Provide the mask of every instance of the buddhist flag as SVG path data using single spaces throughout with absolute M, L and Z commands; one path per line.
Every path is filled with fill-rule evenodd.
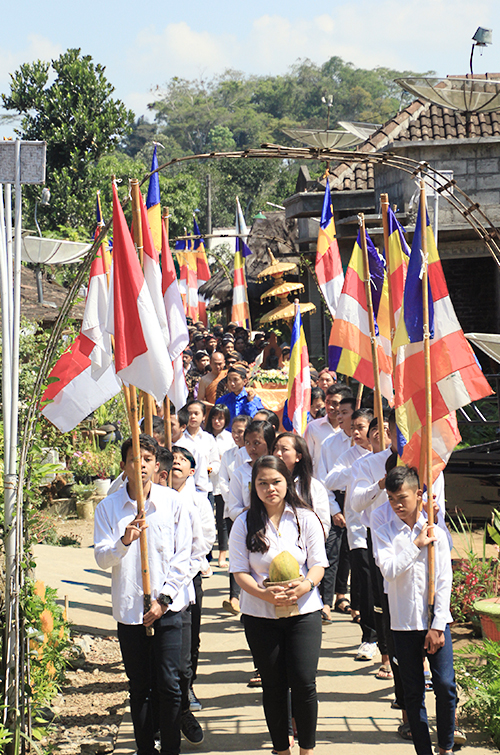
M 400 317 L 408 265 L 410 254 L 410 249 L 406 241 L 404 234 L 404 230 L 397 220 L 393 211 L 389 205 L 387 210 L 388 230 L 388 247 L 386 251 L 386 257 L 390 280 L 392 305 L 393 309 L 395 327 L 397 328 Z
M 472 350 L 463 333 L 451 302 L 426 208 L 419 207 L 404 292 L 402 310 L 393 346 L 397 353 L 395 381 L 396 418 L 399 434 L 399 452 L 403 462 L 419 467 L 422 428 L 426 420 L 425 385 L 425 370 L 423 348 L 422 268 L 423 261 L 421 248 L 422 216 L 427 240 L 430 326 L 430 359 L 432 389 L 433 453 L 432 465 L 434 480 L 445 466 L 450 455 L 460 438 L 454 414 L 454 410 L 493 393 L 483 374 Z
M 116 372 L 119 377 L 149 394 L 159 403 L 163 400 L 172 381 L 172 364 L 153 302 L 138 259 L 119 201 L 115 185 L 113 185 L 113 223 L 114 237 L 112 279 L 107 325 L 107 331 L 115 336 L 115 362 Z
M 329 181 L 327 179 L 317 243 L 317 251 L 315 268 L 318 284 L 326 301 L 332 317 L 335 318 L 336 312 L 344 281 L 342 265 L 336 235 Z
M 176 274 L 175 267 L 169 245 L 167 230 L 162 221 L 162 290 L 165 309 L 171 338 L 169 352 L 172 359 L 173 373 L 173 380 L 167 395 L 178 411 L 187 402 L 188 392 L 184 376 L 182 360 L 182 351 L 189 345 L 189 337 L 183 305 Z
M 161 221 L 161 206 L 160 191 L 159 174 L 156 172 L 150 177 L 146 201 L 147 213 L 153 241 L 156 250 L 160 253 L 162 240 Z M 157 147 L 155 143 L 151 167 L 151 172 L 158 169 Z
M 74 343 L 64 352 L 50 373 L 48 379 L 48 386 L 41 399 L 41 413 L 63 433 L 71 430 L 101 405 L 116 395 L 121 390 L 121 381 L 116 377 L 112 360 L 111 340 L 105 329 L 108 303 L 108 288 L 107 275 L 109 268 L 109 253 L 106 247 L 102 244 L 91 266 L 88 290 L 81 331 Z
M 196 255 L 192 250 L 192 240 L 190 239 L 177 241 L 175 246 L 176 254 L 180 270 L 180 289 L 186 315 L 195 323 L 198 319 L 198 293 L 197 270 L 197 262 Z
M 248 299 L 245 268 L 245 260 L 252 252 L 245 242 L 248 236 L 248 231 L 238 198 L 236 198 L 236 248 L 234 260 L 233 297 L 232 304 L 231 321 L 244 328 L 251 330 L 250 312 Z
M 374 389 L 374 380 L 369 319 L 364 280 L 364 269 L 360 230 L 352 253 L 338 305 L 336 317 L 332 326 L 329 344 L 329 366 L 331 370 L 340 372 L 354 378 L 367 387 Z M 366 234 L 373 307 L 376 326 L 376 336 L 379 366 L 381 392 L 392 405 L 393 399 L 391 346 L 390 341 L 390 325 L 387 282 L 384 257 L 378 253 L 370 237 Z
M 306 429 L 308 413 L 310 409 L 311 391 L 309 360 L 307 345 L 301 319 L 300 306 L 296 306 L 296 312 L 292 330 L 288 385 L 288 416 L 296 433 L 303 435 Z
M 199 227 L 195 217 L 193 220 L 194 236 L 199 238 L 194 238 L 194 249 L 196 254 L 197 276 L 198 300 L 198 318 L 206 327 L 208 324 L 206 306 L 209 299 L 199 292 L 199 288 L 210 279 L 211 275 L 206 255 L 204 242 L 201 236 Z

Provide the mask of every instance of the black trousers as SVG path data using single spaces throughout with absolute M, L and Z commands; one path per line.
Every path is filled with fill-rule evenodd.
M 366 642 L 373 643 L 377 641 L 377 634 L 375 626 L 375 622 L 373 594 L 367 548 L 357 548 L 350 551 L 351 567 L 351 605 L 354 607 L 352 599 L 352 587 L 355 583 L 357 587 L 358 609 L 360 613 L 360 624 L 362 631 L 362 642 Z
M 217 539 L 219 551 L 228 551 L 228 533 L 226 521 L 224 517 L 224 509 L 225 503 L 222 495 L 218 494 L 214 496 L 216 525 L 217 531 Z
M 198 573 L 193 580 L 196 601 L 189 608 L 191 615 L 191 657 L 192 679 L 191 684 L 197 679 L 197 669 L 199 657 L 201 623 L 202 601 L 203 597 L 202 578 L 201 573 Z
M 323 603 L 332 607 L 334 599 L 338 567 L 342 542 L 342 534 L 346 528 L 335 526 L 332 521 L 330 531 L 325 546 L 329 565 L 325 570 L 323 579 L 320 586 L 320 591 Z
M 235 579 L 234 575 L 231 573 L 229 573 L 229 595 L 230 599 L 235 598 L 239 599 L 240 593 L 240 588 Z M 228 538 L 232 527 L 233 521 L 228 516 L 225 520 L 227 529 Z
M 289 749 L 289 718 L 288 689 L 291 689 L 292 709 L 297 728 L 298 741 L 301 748 L 307 749 L 315 746 L 317 711 L 316 675 L 321 644 L 321 611 L 278 619 L 270 619 L 243 615 L 243 621 L 247 641 L 262 681 L 264 712 L 274 748 L 279 751 Z
M 147 637 L 144 625 L 130 625 L 118 623 L 117 632 L 125 669 L 129 683 L 131 713 L 137 747 L 137 755 L 154 755 L 155 715 L 154 717 L 153 687 L 155 686 L 154 696 L 157 701 L 162 755 L 180 755 L 180 741 L 181 692 L 179 680 L 181 660 L 182 626 L 182 614 L 168 611 L 154 623 L 154 636 Z
M 345 526 L 342 531 L 339 556 L 335 584 L 335 593 L 342 595 L 346 594 L 348 590 L 349 575 L 351 567 L 350 552 L 347 536 L 347 529 Z

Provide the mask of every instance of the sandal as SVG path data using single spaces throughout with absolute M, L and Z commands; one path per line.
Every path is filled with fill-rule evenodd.
M 334 611 L 339 613 L 346 614 L 350 613 L 351 607 L 349 600 L 346 598 L 341 598 L 336 601 L 334 607 Z
M 376 679 L 387 680 L 393 680 L 393 674 L 390 665 L 381 665 L 376 674 Z
M 359 614 L 357 614 L 352 617 L 352 622 L 357 624 L 360 625 L 361 623 L 361 615 Z
M 407 741 L 412 741 L 412 736 L 410 727 L 409 722 L 405 722 L 400 725 L 397 730 L 400 737 Z
M 322 623 L 323 625 L 327 625 L 332 624 L 332 620 L 322 609 L 321 613 Z
M 250 679 L 247 685 L 247 687 L 252 688 L 262 687 L 261 677 L 259 671 L 255 670 L 253 675 Z

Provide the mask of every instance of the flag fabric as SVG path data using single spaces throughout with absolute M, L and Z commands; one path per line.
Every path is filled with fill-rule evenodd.
M 291 338 L 288 385 L 288 416 L 296 433 L 303 435 L 306 429 L 308 413 L 310 409 L 311 391 L 309 360 L 307 345 L 301 319 L 300 306 L 298 306 L 293 325 Z
M 327 179 L 317 243 L 317 251 L 315 269 L 318 283 L 333 318 L 337 317 L 336 312 L 344 281 L 344 277 L 339 249 L 337 241 L 329 181 Z
M 126 382 L 135 386 L 149 394 L 160 404 L 172 382 L 172 365 L 152 299 L 141 268 L 119 201 L 115 185 L 113 185 L 113 219 L 114 239 L 112 277 L 107 325 L 107 331 L 115 336 L 115 366 L 117 375 Z
M 75 341 L 62 355 L 50 373 L 48 379 L 48 386 L 41 399 L 42 414 L 62 432 L 66 432 L 72 429 L 96 409 L 114 396 L 120 391 L 121 383 L 116 377 L 112 363 L 112 352 L 110 336 L 105 330 L 108 302 L 108 287 L 109 253 L 107 245 L 102 244 L 91 266 L 87 296 L 80 334 Z
M 147 213 L 153 241 L 156 251 L 160 253 L 162 240 L 161 221 L 161 207 L 160 190 L 159 175 L 156 171 L 150 178 L 148 187 L 148 191 L 146 201 Z M 157 147 L 155 143 L 151 167 L 151 172 L 158 169 Z
M 195 217 L 193 220 L 193 232 L 195 237 L 194 242 L 194 250 L 196 254 L 197 281 L 198 297 L 198 318 L 206 327 L 208 324 L 208 320 L 206 308 L 209 299 L 199 292 L 199 288 L 210 279 L 211 275 L 206 255 L 204 241 L 201 236 L 199 227 Z
M 374 389 L 374 379 L 369 321 L 364 279 L 364 267 L 360 230 L 350 259 L 329 340 L 329 368 L 354 378 L 367 387 Z M 367 232 L 366 234 L 373 307 L 376 329 L 376 337 L 381 391 L 391 405 L 393 401 L 392 368 L 388 290 L 384 256 L 379 254 Z
M 461 328 L 451 302 L 426 208 L 419 207 L 404 292 L 401 315 L 395 337 L 393 347 L 397 352 L 395 383 L 396 420 L 398 427 L 398 450 L 404 463 L 419 467 L 422 430 L 426 421 L 425 388 L 425 371 L 423 346 L 422 269 L 422 215 L 425 210 L 424 229 L 427 240 L 429 303 L 431 381 L 432 385 L 433 455 L 432 463 L 434 480 L 445 465 L 460 437 L 454 414 L 454 410 L 493 393 Z
M 142 196 L 139 191 L 139 198 L 141 217 L 143 244 L 143 269 L 145 281 L 146 281 L 167 348 L 170 346 L 170 332 L 162 292 L 162 272 L 160 266 L 160 260 L 159 253 L 155 245 L 149 222 L 149 216 L 143 201 Z
M 238 198 L 236 198 L 237 209 L 236 212 L 236 248 L 234 260 L 233 294 L 231 318 L 231 321 L 244 328 L 251 331 L 250 311 L 248 299 L 247 287 L 245 269 L 245 260 L 252 252 L 245 242 L 248 236 L 248 231 Z
M 186 316 L 190 318 L 193 323 L 198 320 L 198 295 L 197 262 L 196 255 L 192 250 L 192 239 L 177 241 L 175 245 L 176 254 L 180 270 L 180 275 L 179 284 L 185 312 Z
M 408 245 L 404 234 L 404 230 L 398 221 L 390 205 L 387 210 L 388 230 L 388 246 L 386 250 L 386 257 L 390 280 L 392 305 L 394 316 L 394 323 L 396 329 L 399 322 L 403 300 L 404 290 L 410 253 L 410 249 Z
M 183 304 L 177 279 L 175 267 L 170 248 L 165 225 L 162 221 L 162 289 L 164 304 L 171 336 L 169 351 L 172 359 L 173 373 L 173 380 L 167 395 L 174 405 L 177 411 L 186 404 L 188 397 L 188 389 L 185 381 L 182 358 L 182 353 L 189 343 L 189 336 Z

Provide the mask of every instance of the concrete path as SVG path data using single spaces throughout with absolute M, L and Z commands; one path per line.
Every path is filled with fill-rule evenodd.
M 228 572 L 215 568 L 213 577 L 203 580 L 204 594 L 201 655 L 195 691 L 204 708 L 196 715 L 206 734 L 202 745 L 195 748 L 183 740 L 181 752 L 226 753 L 257 755 L 272 750 L 262 710 L 260 690 L 246 687 L 253 668 L 240 620 L 225 613 L 220 605 L 227 596 Z M 375 678 L 380 658 L 370 663 L 355 662 L 355 653 L 360 641 L 360 629 L 346 616 L 334 614 L 334 622 L 323 629 L 323 642 L 318 674 L 319 712 L 317 746 L 315 752 L 319 755 L 331 755 L 333 744 L 337 755 L 370 755 L 375 748 L 384 755 L 414 754 L 413 744 L 405 742 L 397 735 L 398 712 L 390 709 L 393 694 L 391 684 Z M 101 571 L 94 562 L 92 548 L 63 548 L 48 546 L 36 546 L 37 577 L 57 589 L 62 601 L 65 594 L 69 597 L 70 618 L 78 631 L 108 635 L 114 633 L 115 626 L 111 614 L 109 573 Z M 130 719 L 127 715 L 120 728 L 115 755 L 130 755 L 136 751 Z M 469 743 L 460 750 L 465 755 L 484 755 L 498 751 L 481 735 L 469 734 Z M 432 693 L 427 695 L 427 704 L 434 729 L 434 699 Z M 297 744 L 293 752 L 298 755 Z

